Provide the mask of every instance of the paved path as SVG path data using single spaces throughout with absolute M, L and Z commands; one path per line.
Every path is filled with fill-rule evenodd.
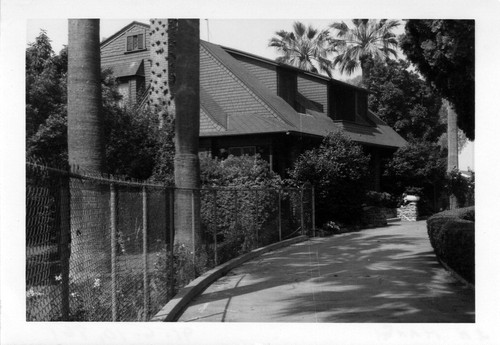
M 316 238 L 273 252 L 268 253 L 233 270 L 213 284 L 188 306 L 178 321 L 223 322 L 442 322 L 475 322 L 474 290 L 466 287 L 451 276 L 438 264 L 428 240 L 425 221 L 410 223 L 397 223 L 383 228 L 371 229 L 325 238 Z

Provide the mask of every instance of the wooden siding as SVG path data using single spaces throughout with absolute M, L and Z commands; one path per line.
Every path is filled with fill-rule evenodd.
M 101 65 L 104 67 L 119 63 L 126 63 L 144 60 L 144 71 L 146 78 L 146 85 L 149 85 L 151 65 L 149 59 L 149 49 L 150 39 L 149 30 L 141 25 L 133 25 L 114 39 L 101 46 Z M 145 50 L 126 53 L 126 37 L 132 34 L 138 34 L 143 32 L 145 35 Z
M 322 105 L 324 110 L 325 115 L 329 113 L 328 94 L 328 82 L 311 76 L 303 75 L 299 74 L 297 82 L 298 91 L 304 96 L 309 99 Z
M 276 67 L 267 63 L 236 54 L 231 54 L 234 58 L 241 62 L 244 67 L 261 82 L 268 88 L 277 94 L 277 76 Z

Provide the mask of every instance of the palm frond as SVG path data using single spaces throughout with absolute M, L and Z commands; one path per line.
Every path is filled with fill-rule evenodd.
M 353 19 L 351 28 L 343 22 L 332 23 L 330 27 L 335 30 L 336 38 L 329 40 L 339 54 L 335 58 L 333 62 L 334 66 L 339 68 L 341 72 L 350 74 L 357 68 L 362 66 L 359 60 L 369 58 L 380 59 L 384 59 L 392 56 L 397 57 L 396 49 L 398 44 L 396 36 L 392 31 L 401 24 L 396 20 L 390 20 L 384 19 L 380 20 L 370 19 Z

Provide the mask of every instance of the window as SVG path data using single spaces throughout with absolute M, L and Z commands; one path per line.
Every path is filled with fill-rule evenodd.
M 282 67 L 278 67 L 277 70 L 278 95 L 294 108 L 294 109 L 298 111 L 296 102 L 297 86 L 297 74 L 295 71 Z
M 367 94 L 363 92 L 357 91 L 356 94 L 356 111 L 357 115 L 363 117 L 361 118 L 366 118 L 367 114 L 367 109 L 368 99 Z
M 247 155 L 251 156 L 255 155 L 256 151 L 256 147 L 254 146 L 248 146 L 244 147 L 233 147 L 229 148 L 229 154 L 235 156 L 240 156 Z
M 126 51 L 129 52 L 134 51 L 141 50 L 145 49 L 145 43 L 144 41 L 145 35 L 143 33 L 139 34 L 131 35 L 127 36 L 127 42 Z
M 330 89 L 329 97 L 329 101 L 331 105 L 331 115 L 334 120 L 355 121 L 356 101 L 356 93 L 353 89 L 337 84 L 331 84 Z

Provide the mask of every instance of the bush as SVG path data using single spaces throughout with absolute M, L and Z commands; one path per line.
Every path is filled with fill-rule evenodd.
M 475 279 L 475 226 L 474 222 L 475 218 L 475 214 L 474 207 L 458 209 L 442 212 L 434 215 L 427 220 L 427 228 L 430 241 L 437 257 L 441 261 L 469 282 L 474 283 Z
M 419 216 L 429 215 L 439 210 L 438 199 L 439 196 L 438 191 L 442 190 L 444 186 L 446 178 L 446 152 L 440 148 L 438 144 L 422 141 L 424 142 L 411 142 L 396 151 L 391 160 L 387 162 L 383 175 L 382 184 L 382 188 L 394 195 L 411 194 L 415 194 L 421 196 L 419 211 Z
M 352 224 L 356 222 L 362 212 L 362 208 L 370 180 L 369 171 L 369 156 L 364 154 L 361 146 L 357 144 L 340 132 L 327 135 L 320 147 L 305 152 L 298 158 L 293 167 L 289 172 L 291 178 L 298 186 L 307 182 L 312 184 L 315 188 L 316 194 L 316 208 L 318 224 L 324 224 L 331 220 L 343 223 Z
M 368 206 L 372 206 L 386 208 L 397 208 L 398 206 L 399 198 L 396 197 L 386 192 L 382 192 L 370 191 L 366 193 L 366 201 L 365 201 Z
M 230 156 L 224 160 L 205 158 L 200 161 L 202 186 L 203 186 L 202 201 L 208 207 L 202 207 L 202 224 L 206 233 L 216 231 L 219 252 L 218 258 L 220 263 L 247 252 L 260 246 L 272 242 L 275 229 L 274 223 L 276 219 L 277 205 L 277 195 L 265 189 L 275 189 L 281 186 L 282 182 L 278 175 L 270 171 L 268 164 L 258 156 L 246 156 L 238 157 Z M 211 189 L 215 188 L 215 194 Z M 212 210 L 216 209 L 216 213 Z

